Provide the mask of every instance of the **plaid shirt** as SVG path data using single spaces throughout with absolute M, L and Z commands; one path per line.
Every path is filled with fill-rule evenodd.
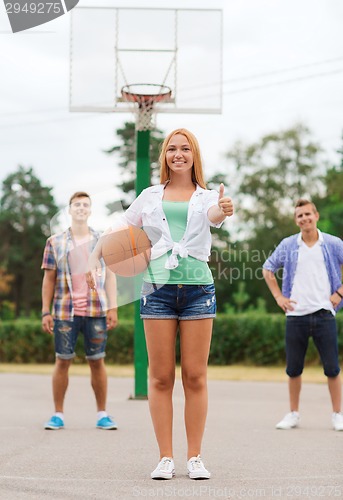
M 68 230 L 52 236 L 48 238 L 45 246 L 41 268 L 45 270 L 56 270 L 56 279 L 52 313 L 55 318 L 59 320 L 72 320 L 74 316 L 72 280 L 70 267 L 68 257 L 70 251 L 74 248 L 70 227 Z M 105 316 L 107 308 L 107 300 L 105 286 L 106 266 L 101 258 L 102 271 L 101 276 L 96 276 L 96 290 L 88 289 L 86 316 L 93 317 Z M 92 237 L 89 243 L 89 252 L 93 250 L 100 236 L 99 233 L 90 228 Z
M 298 259 L 298 251 L 301 239 L 301 233 L 283 239 L 263 265 L 263 268 L 273 272 L 275 274 L 278 269 L 283 268 L 282 293 L 288 299 L 291 295 Z M 343 241 L 339 238 L 330 234 L 324 233 L 317 229 L 319 235 L 319 239 L 330 284 L 332 295 L 342 284 L 342 276 L 341 267 L 343 264 Z M 337 311 L 343 307 L 343 298 L 335 309 Z

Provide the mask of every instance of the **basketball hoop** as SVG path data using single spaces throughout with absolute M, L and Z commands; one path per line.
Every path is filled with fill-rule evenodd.
M 154 128 L 153 119 L 153 112 L 155 103 L 168 102 L 172 102 L 171 96 L 172 90 L 167 85 L 149 84 L 132 84 L 123 86 L 121 90 L 122 100 L 133 104 L 132 110 L 136 116 L 136 129 L 139 131 L 150 130 Z

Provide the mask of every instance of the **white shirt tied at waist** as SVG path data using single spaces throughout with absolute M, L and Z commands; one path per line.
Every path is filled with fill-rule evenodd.
M 211 249 L 211 238 L 210 227 L 220 227 L 222 223 L 215 224 L 210 221 L 207 214 L 210 207 L 218 204 L 218 192 L 214 190 L 206 190 L 197 185 L 189 203 L 186 228 L 183 238 L 178 242 L 173 241 L 162 203 L 166 184 L 160 184 L 143 190 L 121 217 L 119 217 L 121 222 L 114 223 L 111 230 L 115 230 L 124 225 L 132 225 L 143 228 L 152 242 L 151 260 L 156 259 L 172 250 L 171 254 L 167 259 L 165 266 L 168 269 L 175 269 L 179 263 L 177 256 L 184 258 L 189 256 L 205 262 L 209 260 Z
M 182 258 L 187 258 L 189 255 L 188 251 L 184 246 L 179 243 L 174 243 L 171 254 L 168 258 L 165 264 L 165 268 L 171 270 L 177 268 L 179 264 L 177 256 L 179 255 Z

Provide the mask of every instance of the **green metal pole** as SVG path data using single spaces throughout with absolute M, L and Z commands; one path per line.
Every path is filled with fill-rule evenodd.
M 134 357 L 135 379 L 135 399 L 146 399 L 148 394 L 147 381 L 147 367 L 148 369 L 147 354 L 143 324 L 140 318 L 140 302 L 139 300 L 135 302 L 134 335 Z M 150 131 L 136 131 L 136 194 L 137 196 L 146 188 L 150 186 L 151 179 L 150 168 Z M 139 296 L 140 281 L 138 278 L 135 283 L 137 296 Z

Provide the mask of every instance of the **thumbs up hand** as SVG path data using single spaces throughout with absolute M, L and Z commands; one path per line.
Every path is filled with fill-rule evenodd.
M 224 215 L 227 217 L 232 215 L 234 210 L 233 209 L 233 205 L 232 201 L 230 197 L 224 196 L 224 185 L 225 184 L 221 183 L 219 189 L 218 205 Z

